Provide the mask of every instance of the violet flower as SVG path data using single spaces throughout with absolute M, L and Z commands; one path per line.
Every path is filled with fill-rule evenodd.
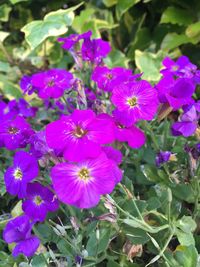
M 11 194 L 12 195 L 18 195 L 19 198 L 22 198 L 26 196 L 26 194 L 27 184 L 31 181 L 38 176 L 39 170 L 37 161 L 34 156 L 33 156 L 26 152 L 22 151 L 17 151 L 14 157 L 13 164 L 13 166 L 9 167 L 6 171 L 4 177 L 7 192 Z
M 25 215 L 23 215 L 15 218 L 9 221 L 6 226 L 3 232 L 3 238 L 7 243 L 11 243 L 15 242 L 16 244 L 12 252 L 12 256 L 16 257 L 20 254 L 22 254 L 28 257 L 29 257 L 33 256 L 39 246 L 40 242 L 40 240 L 35 236 L 31 234 L 32 225 L 34 225 L 29 221 L 29 217 Z
M 180 117 L 180 121 L 176 122 L 172 125 L 172 134 L 175 136 L 184 135 L 182 136 L 186 137 L 190 136 L 194 134 L 198 126 L 199 112 L 198 113 L 194 105 L 190 105 L 186 107 L 184 107 L 184 112 Z
M 4 121 L 0 123 L 0 139 L 4 144 L 5 147 L 9 150 L 14 150 L 18 148 L 22 148 L 26 146 L 28 144 L 30 136 L 34 133 L 30 126 L 23 117 L 19 116 L 14 119 L 10 120 L 4 120 Z
M 25 75 L 21 78 L 20 82 L 20 86 L 22 90 L 24 93 L 24 94 L 28 93 L 26 94 L 31 95 L 33 93 L 38 91 L 38 88 L 33 85 L 32 81 L 32 77 L 27 75 Z
M 159 167 L 164 163 L 170 160 L 171 152 L 167 151 L 162 151 L 158 153 L 156 157 L 156 166 Z
M 22 203 L 22 208 L 25 214 L 29 216 L 29 218 L 33 220 L 34 221 L 40 221 L 40 222 L 44 221 L 48 212 L 52 212 L 57 210 L 59 206 L 58 200 L 56 199 L 54 194 L 46 187 L 45 187 L 38 183 L 29 183 L 27 187 L 26 196 L 26 200 Z

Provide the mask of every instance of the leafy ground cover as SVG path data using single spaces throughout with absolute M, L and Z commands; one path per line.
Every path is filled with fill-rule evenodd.
M 199 226 L 200 209 L 199 205 L 200 191 L 199 181 L 200 173 L 199 86 L 200 82 L 199 55 L 200 26 L 199 22 L 200 2 L 196 0 L 189 1 L 114 0 L 82 1 L 9 0 L 0 2 L 0 162 L 1 202 L 0 227 L 2 235 L 0 241 L 0 266 L 24 267 L 29 266 L 73 266 L 142 267 L 147 266 L 194 267 L 199 266 L 199 253 L 200 249 Z

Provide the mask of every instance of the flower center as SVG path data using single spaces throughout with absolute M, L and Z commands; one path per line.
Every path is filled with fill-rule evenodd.
M 19 132 L 19 129 L 15 127 L 11 127 L 13 126 L 9 127 L 8 132 L 11 134 L 15 134 Z
M 135 97 L 131 97 L 133 98 L 129 98 L 128 97 L 127 102 L 130 107 L 133 107 L 137 105 L 137 98 Z
M 113 77 L 114 76 L 110 73 L 107 73 L 109 74 L 106 74 L 106 76 L 110 81 Z
M 38 206 L 40 206 L 43 202 L 42 198 L 38 195 L 39 196 L 35 196 L 33 202 Z
M 88 169 L 87 168 L 83 168 L 78 172 L 78 176 L 80 180 L 87 181 L 91 178 L 90 175 L 90 173 Z
M 55 81 L 53 79 L 48 82 L 48 87 L 51 87 L 55 85 Z
M 79 126 L 76 126 L 75 130 L 73 132 L 74 136 L 77 136 L 75 137 L 80 138 L 87 134 L 87 131 L 83 129 Z
M 15 176 L 13 177 L 17 180 L 22 180 L 23 174 L 20 168 L 16 168 L 13 175 Z
M 174 65 L 173 67 L 172 65 L 172 70 L 175 71 L 177 71 L 179 67 L 178 65 Z

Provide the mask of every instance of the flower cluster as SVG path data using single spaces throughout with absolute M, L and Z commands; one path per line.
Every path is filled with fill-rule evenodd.
M 13 100 L 8 103 L 0 100 L 0 146 L 10 150 L 16 150 L 13 161 L 13 165 L 7 168 L 4 177 L 7 192 L 22 199 L 22 205 L 23 215 L 8 222 L 4 231 L 4 240 L 9 243 L 16 242 L 13 252 L 14 257 L 21 253 L 29 257 L 33 255 L 39 246 L 39 239 L 31 234 L 32 226 L 37 223 L 44 221 L 49 212 L 55 212 L 59 207 L 59 201 L 80 208 L 91 208 L 97 205 L 103 195 L 110 194 L 118 183 L 122 180 L 123 172 L 120 167 L 123 155 L 119 149 L 138 149 L 145 144 L 146 138 L 144 132 L 140 129 L 141 121 L 149 121 L 153 120 L 160 105 L 167 105 L 172 110 L 183 109 L 179 120 L 172 125 L 172 134 L 177 135 L 190 136 L 197 130 L 200 111 L 200 103 L 193 98 L 195 88 L 199 81 L 199 70 L 186 57 L 182 57 L 176 62 L 166 57 L 162 64 L 166 67 L 161 71 L 163 78 L 154 86 L 142 78 L 142 74 L 133 74 L 130 69 L 119 67 L 109 68 L 105 65 L 103 60 L 109 53 L 111 49 L 109 43 L 101 39 L 92 39 L 92 31 L 81 34 L 73 34 L 67 37 L 62 37 L 58 39 L 64 50 L 68 50 L 74 59 L 76 66 L 74 74 L 64 69 L 51 69 L 36 73 L 31 76 L 24 75 L 19 83 L 24 95 L 30 95 L 34 93 L 42 100 L 47 114 L 43 123 L 39 124 L 45 126 L 38 129 L 38 125 L 31 126 L 31 118 L 37 115 L 37 108 L 33 107 L 23 99 Z M 156 163 L 158 167 L 170 159 L 171 152 L 165 151 L 157 154 Z M 46 180 L 47 175 L 51 178 Z

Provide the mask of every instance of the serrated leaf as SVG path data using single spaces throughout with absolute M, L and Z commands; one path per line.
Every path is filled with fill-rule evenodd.
M 143 78 L 148 80 L 151 81 L 159 81 L 159 80 L 161 77 L 160 70 L 162 65 L 161 64 L 163 57 L 162 53 L 155 54 L 148 52 L 137 50 L 135 52 L 135 62 L 138 69 L 142 72 L 144 72 L 143 77 Z
M 168 23 L 182 25 L 189 25 L 193 20 L 193 15 L 188 12 L 188 10 L 180 9 L 181 8 L 176 8 L 172 6 L 170 6 L 163 12 L 160 23 Z

